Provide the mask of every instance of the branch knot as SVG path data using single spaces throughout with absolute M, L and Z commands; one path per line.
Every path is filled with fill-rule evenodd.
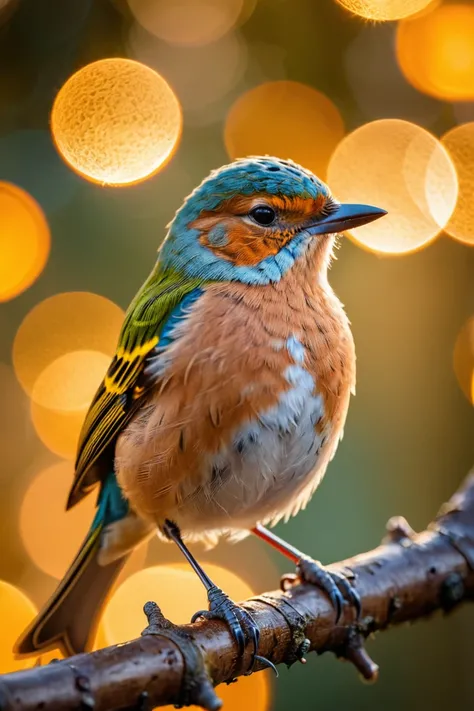
M 200 706 L 208 711 L 218 711 L 222 706 L 222 702 L 215 693 L 211 679 L 207 671 L 202 653 L 191 635 L 165 618 L 159 606 L 154 602 L 147 602 L 143 608 L 148 621 L 148 626 L 142 631 L 142 636 L 153 635 L 163 636 L 171 640 L 179 650 L 183 658 L 184 664 L 184 675 L 179 697 L 175 702 L 176 707 L 195 705 Z

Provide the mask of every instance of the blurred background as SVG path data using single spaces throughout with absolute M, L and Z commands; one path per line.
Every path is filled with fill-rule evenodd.
M 94 495 L 65 515 L 78 433 L 89 402 L 113 354 L 124 311 L 151 268 L 168 223 L 186 195 L 213 169 L 238 156 L 267 153 L 294 159 L 327 180 L 338 199 L 373 203 L 390 211 L 388 216 L 343 239 L 331 272 L 332 285 L 345 304 L 352 323 L 358 353 L 358 383 L 341 446 L 318 493 L 305 511 L 277 531 L 298 547 L 328 563 L 377 546 L 389 516 L 403 513 L 415 529 L 423 528 L 462 480 L 473 462 L 474 333 L 474 3 L 418 0 L 25 0 L 0 0 L 0 621 L 0 673 L 33 665 L 39 660 L 13 660 L 12 642 L 53 590 L 76 551 L 93 515 Z M 376 686 L 362 685 L 352 667 L 324 654 L 281 674 L 276 683 L 266 671 L 220 689 L 228 710 L 283 711 L 297 704 L 302 708 L 370 710 L 474 708 L 473 608 L 465 607 L 451 616 L 384 633 L 368 644 L 382 670 Z M 183 622 L 206 603 L 203 591 L 174 548 L 154 540 L 132 556 L 105 611 L 96 642 L 97 647 L 136 637 L 144 626 L 143 602 L 155 598 L 172 621 Z M 216 580 L 236 600 L 274 588 L 289 565 L 257 540 L 249 539 L 238 545 L 194 550 Z

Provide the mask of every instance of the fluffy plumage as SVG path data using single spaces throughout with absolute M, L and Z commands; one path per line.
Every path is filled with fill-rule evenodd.
M 98 509 L 89 535 L 58 590 L 18 641 L 17 651 L 24 655 L 59 645 L 67 654 L 88 649 L 104 597 L 129 552 L 169 518 L 177 523 L 185 537 L 201 537 L 212 543 L 224 532 L 238 539 L 258 522 L 274 522 L 299 510 L 308 500 L 320 480 L 340 438 L 355 377 L 354 345 L 344 310 L 328 285 L 326 274 L 337 229 L 360 224 L 383 213 L 364 213 L 363 206 L 337 206 L 325 184 L 293 162 L 268 157 L 243 159 L 212 173 L 185 201 L 170 225 L 155 267 L 128 310 L 113 361 L 92 402 L 80 436 L 75 478 L 68 501 L 68 508 L 98 486 Z M 254 208 L 263 208 L 270 217 L 261 223 Z

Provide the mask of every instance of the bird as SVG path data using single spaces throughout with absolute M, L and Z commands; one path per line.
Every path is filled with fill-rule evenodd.
M 170 223 L 152 271 L 127 310 L 114 356 L 88 410 L 79 439 L 74 478 L 66 505 L 68 510 L 96 490 L 96 513 L 83 544 L 51 598 L 16 642 L 14 653 L 23 657 L 58 647 L 67 657 L 90 649 L 106 598 L 131 551 L 154 534 L 177 545 L 207 590 L 208 609 L 198 611 L 193 618 L 220 618 L 228 624 L 240 656 L 251 643 L 254 661 L 258 656 L 259 631 L 250 613 L 230 599 L 207 574 L 189 547 L 195 540 L 213 545 L 223 537 L 235 542 L 253 533 L 296 562 L 298 578 L 324 589 L 334 606 L 337 620 L 345 603 L 361 608 L 354 584 L 278 537 L 269 528 L 304 509 L 321 480 L 341 438 L 355 379 L 355 348 L 348 318 L 327 279 L 337 235 L 381 217 L 387 212 L 374 206 L 338 203 L 326 184 L 296 162 L 265 155 L 241 158 L 212 172 L 185 200 Z

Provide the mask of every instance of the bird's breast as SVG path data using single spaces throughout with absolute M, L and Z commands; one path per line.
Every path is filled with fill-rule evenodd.
M 341 434 L 354 377 L 354 355 L 352 339 L 342 308 L 331 293 L 319 296 L 317 290 L 290 282 L 273 286 L 252 287 L 236 284 L 210 285 L 175 332 L 174 340 L 163 356 L 163 377 L 149 404 L 129 426 L 117 445 L 117 468 L 119 481 L 136 510 L 158 520 L 173 517 L 185 532 L 243 528 L 290 513 L 303 505 L 319 480 Z

